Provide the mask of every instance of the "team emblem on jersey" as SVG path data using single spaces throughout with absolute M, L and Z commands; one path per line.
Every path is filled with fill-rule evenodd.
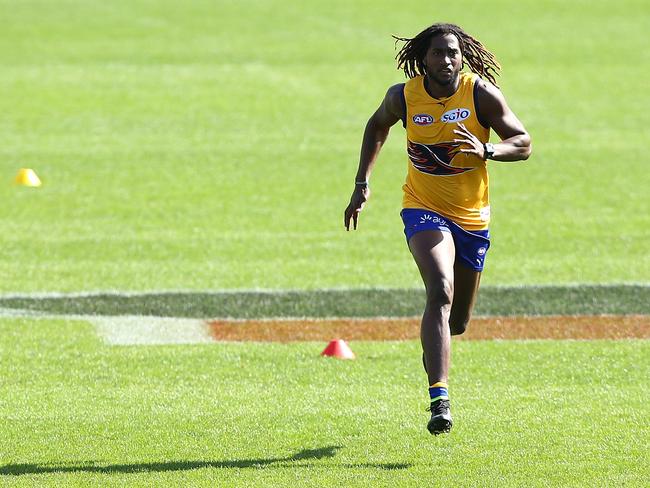
M 421 126 L 425 126 L 430 125 L 434 122 L 434 118 L 431 115 L 423 113 L 419 113 L 421 114 L 417 114 L 413 115 L 412 119 L 415 124 Z
M 446 123 L 450 123 L 459 122 L 467 119 L 471 115 L 471 111 L 466 108 L 455 108 L 444 113 L 441 118 L 441 122 Z
M 461 168 L 452 166 L 451 162 L 455 155 L 458 154 L 461 143 L 446 142 L 437 144 L 430 145 L 415 143 L 409 140 L 407 150 L 410 160 L 415 168 L 421 172 L 433 175 L 443 176 L 460 174 L 473 169 L 473 167 Z

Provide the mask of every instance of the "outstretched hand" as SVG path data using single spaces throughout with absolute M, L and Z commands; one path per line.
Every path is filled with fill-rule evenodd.
M 458 128 L 453 131 L 456 134 L 463 137 L 458 139 L 454 139 L 453 142 L 458 143 L 466 144 L 470 147 L 462 149 L 459 149 L 459 152 L 467 154 L 473 154 L 484 160 L 485 158 L 485 149 L 483 143 L 473 134 L 468 130 L 464 124 L 458 122 L 457 126 Z
M 344 226 L 348 232 L 350 229 L 350 221 L 352 221 L 354 230 L 357 230 L 358 217 L 370 195 L 370 190 L 368 186 L 356 186 L 352 194 L 349 205 L 347 207 L 344 213 Z

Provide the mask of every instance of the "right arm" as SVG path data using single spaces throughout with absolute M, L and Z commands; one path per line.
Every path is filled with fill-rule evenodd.
M 357 228 L 358 216 L 370 195 L 368 181 L 377 158 L 382 147 L 388 136 L 390 129 L 396 122 L 405 117 L 402 96 L 403 84 L 398 84 L 389 88 L 381 104 L 368 121 L 365 128 L 362 141 L 360 159 L 355 179 L 355 186 L 349 204 L 344 213 L 344 227 L 349 231 L 351 220 L 353 223 L 353 229 Z

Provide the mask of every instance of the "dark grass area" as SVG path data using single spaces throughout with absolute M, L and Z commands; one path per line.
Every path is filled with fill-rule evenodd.
M 84 296 L 26 297 L 0 297 L 0 308 L 18 309 L 59 314 L 86 315 L 144 315 L 197 318 L 338 317 L 415 316 L 422 313 L 425 292 L 414 289 L 351 290 L 290 291 L 284 292 L 206 292 L 146 293 L 134 295 L 104 294 L 100 293 Z M 500 287 L 485 287 L 481 289 L 474 314 L 483 316 L 505 315 L 650 314 L 650 285 L 615 285 L 599 286 L 582 286 Z

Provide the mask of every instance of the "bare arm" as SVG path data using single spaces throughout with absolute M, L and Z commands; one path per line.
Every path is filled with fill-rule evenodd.
M 501 139 L 499 143 L 494 144 L 494 154 L 491 159 L 503 162 L 512 162 L 528 159 L 532 151 L 531 138 L 523 125 L 509 107 L 501 91 L 493 85 L 482 80 L 478 80 L 477 104 L 480 108 L 481 120 L 494 130 Z M 486 158 L 485 151 L 482 143 L 460 123 L 458 129 L 454 132 L 464 138 L 455 141 L 465 143 L 470 146 L 460 152 L 475 154 L 484 159 Z
M 388 136 L 391 127 L 402 118 L 404 109 L 401 100 L 401 92 L 403 85 L 399 84 L 389 88 L 380 106 L 370 118 L 366 125 L 362 141 L 360 159 L 355 179 L 356 184 L 344 215 L 344 227 L 349 231 L 351 220 L 353 224 L 353 229 L 357 229 L 358 216 L 370 195 L 370 190 L 367 183 L 379 153 Z

